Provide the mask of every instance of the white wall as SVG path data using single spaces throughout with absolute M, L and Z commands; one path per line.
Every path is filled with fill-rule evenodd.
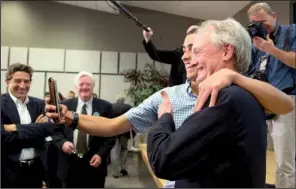
M 116 94 L 124 92 L 129 87 L 129 83 L 124 82 L 123 76 L 119 75 L 123 70 L 134 69 L 134 68 L 143 69 L 143 64 L 148 63 L 155 64 L 157 69 L 162 69 L 158 62 L 157 63 L 151 60 L 146 53 L 117 52 L 105 51 L 93 51 L 85 50 L 63 49 L 36 48 L 22 47 L 5 47 L 1 46 L 1 93 L 6 93 L 6 88 L 4 79 L 6 70 L 9 65 L 17 62 L 26 64 L 31 66 L 34 70 L 31 87 L 29 95 L 41 98 L 43 98 L 45 93 L 48 89 L 47 82 L 49 77 L 52 77 L 56 79 L 58 84 L 58 92 L 59 90 L 65 97 L 70 89 L 75 91 L 74 84 L 74 76 L 80 71 L 85 70 L 94 74 L 96 85 L 95 84 L 94 92 L 98 94 L 101 99 L 104 99 L 110 102 L 115 102 Z M 164 66 L 164 67 L 168 73 L 170 69 L 169 64 Z M 130 99 L 127 103 L 131 103 Z

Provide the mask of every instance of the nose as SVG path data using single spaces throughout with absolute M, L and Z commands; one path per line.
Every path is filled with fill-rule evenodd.
M 197 63 L 197 56 L 196 55 L 192 55 L 190 61 L 189 60 L 190 64 L 194 64 Z
M 21 89 L 25 89 L 27 87 L 26 83 L 22 81 L 19 85 L 19 86 Z
M 190 57 L 189 53 L 188 52 L 187 50 L 186 53 L 185 51 L 182 57 L 183 62 L 185 63 L 189 63 Z

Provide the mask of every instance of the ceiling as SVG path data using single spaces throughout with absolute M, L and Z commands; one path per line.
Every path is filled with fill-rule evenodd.
M 92 9 L 93 10 L 102 11 L 114 14 L 119 14 L 119 11 L 110 7 L 112 5 L 109 1 L 108 3 L 105 1 L 53 1 L 56 2 L 66 4 L 67 4 L 84 8 Z M 114 5 L 113 6 L 114 8 Z
M 121 1 L 120 3 L 123 5 L 128 5 L 141 8 L 177 15 L 198 19 L 204 20 L 209 19 L 222 19 L 233 16 L 238 12 L 248 5 L 251 1 Z M 109 1 L 109 5 L 104 1 L 54 1 L 56 2 L 68 4 L 72 5 L 91 9 L 101 11 L 107 12 L 115 14 L 119 14 L 118 10 L 115 10 L 109 6 L 112 5 Z

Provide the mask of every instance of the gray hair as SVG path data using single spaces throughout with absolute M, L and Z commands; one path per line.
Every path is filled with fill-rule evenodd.
M 116 97 L 116 101 L 119 102 L 124 102 L 125 100 L 125 95 L 123 94 L 118 94 Z
M 249 17 L 251 15 L 253 15 L 261 11 L 262 10 L 267 13 L 271 15 L 274 12 L 268 4 L 264 2 L 260 2 L 262 3 L 257 3 L 253 5 L 249 8 L 247 14 L 248 12 Z
M 189 27 L 186 32 L 186 35 L 188 35 L 192 34 L 197 33 L 198 27 L 197 25 L 193 25 Z
M 78 73 L 75 78 L 74 83 L 75 87 L 78 83 L 80 78 L 84 76 L 86 76 L 90 78 L 92 80 L 93 86 L 95 85 L 95 81 L 93 77 L 92 73 L 86 71 L 82 71 Z
M 210 39 L 212 43 L 218 46 L 220 46 L 228 44 L 233 46 L 234 48 L 234 56 L 235 60 L 234 67 L 235 70 L 241 73 L 245 72 L 248 69 L 251 62 L 251 56 L 252 44 L 251 39 L 248 33 L 244 27 L 238 22 L 232 18 L 228 18 L 224 20 L 209 20 L 202 22 L 199 28 L 199 31 L 206 28 L 210 26 L 211 26 L 215 29 L 210 33 Z

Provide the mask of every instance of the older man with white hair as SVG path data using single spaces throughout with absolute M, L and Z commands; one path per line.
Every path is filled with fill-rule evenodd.
M 265 187 L 266 159 L 266 127 L 264 110 L 252 95 L 242 88 L 235 85 L 231 85 L 221 90 L 218 96 L 216 105 L 212 106 L 209 101 L 201 110 L 194 109 L 195 112 L 186 119 L 178 130 L 175 130 L 175 125 L 173 117 L 173 107 L 165 91 L 162 91 L 163 102 L 159 107 L 158 113 L 159 119 L 151 129 L 148 135 L 147 150 L 152 169 L 157 177 L 170 180 L 176 180 L 175 188 L 230 188 L 237 187 L 242 188 Z M 196 73 L 194 79 L 198 84 L 219 70 L 226 68 L 241 73 L 246 71 L 251 61 L 251 40 L 249 35 L 245 29 L 236 21 L 232 19 L 220 20 L 222 21 L 212 20 L 203 22 L 199 28 L 192 48 L 194 53 L 192 60 L 187 66 L 192 67 L 191 73 Z
M 103 138 L 90 135 L 82 131 L 74 130 L 67 127 L 63 132 L 56 133 L 53 137 L 54 142 L 60 149 L 61 155 L 59 161 L 58 175 L 63 182 L 64 187 L 71 188 L 75 188 L 79 187 L 84 188 L 104 188 L 105 182 L 105 178 L 107 174 L 107 159 L 114 144 L 115 140 L 111 138 Z M 95 84 L 95 81 L 92 74 L 82 70 L 75 78 L 75 87 L 79 98 L 71 98 L 61 103 L 68 106 L 73 111 L 77 112 L 78 114 L 82 114 L 107 117 L 112 118 L 112 104 L 106 101 L 92 97 Z

